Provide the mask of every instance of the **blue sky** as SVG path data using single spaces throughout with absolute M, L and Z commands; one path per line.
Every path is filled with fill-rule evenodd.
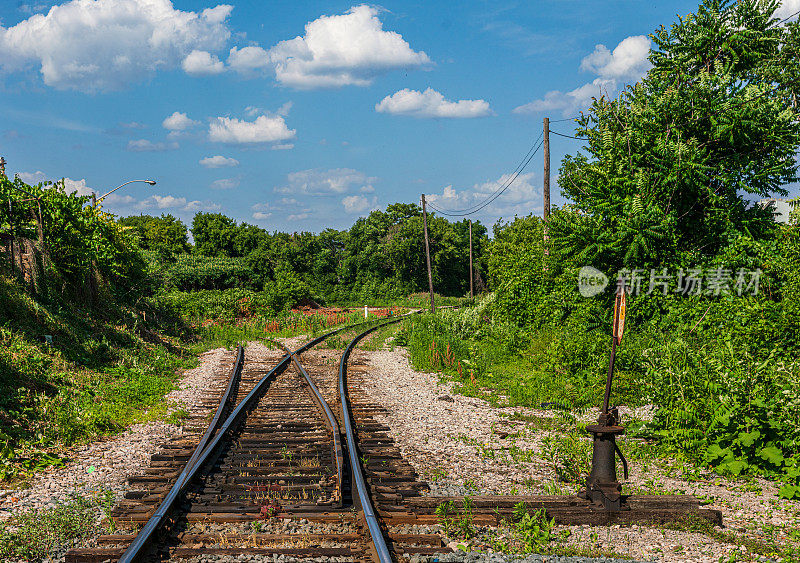
M 61 178 L 81 193 L 104 192 L 132 178 L 154 178 L 158 185 L 130 184 L 105 200 L 105 208 L 121 215 L 170 213 L 189 222 L 196 211 L 217 211 L 268 229 L 318 231 L 327 227 L 346 228 L 358 217 L 394 202 L 418 202 L 423 191 L 438 206 L 455 210 L 480 202 L 508 177 L 540 134 L 544 115 L 556 120 L 574 115 L 602 90 L 613 94 L 646 72 L 647 34 L 696 8 L 696 2 L 586 1 L 516 2 L 386 2 L 376 5 L 341 2 L 284 1 L 219 3 L 158 0 L 81 0 L 50 2 L 0 0 L 0 153 L 9 163 L 7 171 L 31 182 Z M 540 152 L 503 196 L 474 216 L 491 225 L 496 219 L 541 212 L 542 161 Z M 579 150 L 578 141 L 552 137 L 553 203 L 562 203 L 555 179 L 562 156 Z M 784 0 L 786 16 L 800 8 L 800 0 Z M 571 121 L 553 123 L 552 130 L 571 133 Z

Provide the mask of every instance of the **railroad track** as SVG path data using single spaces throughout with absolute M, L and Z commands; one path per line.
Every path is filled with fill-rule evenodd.
M 244 554 L 269 556 L 328 557 L 340 560 L 390 561 L 404 553 L 434 553 L 446 551 L 438 535 L 396 533 L 381 523 L 380 513 L 397 506 L 399 501 L 427 489 L 387 435 L 388 429 L 372 420 L 376 408 L 357 390 L 357 401 L 349 398 L 348 360 L 356 343 L 376 328 L 399 321 L 395 319 L 369 328 L 351 340 L 336 366 L 334 354 L 321 351 L 303 355 L 339 331 L 330 332 L 292 352 L 284 347 L 281 353 L 238 348 L 226 383 L 218 385 L 215 393 L 216 407 L 207 409 L 207 425 L 165 445 L 160 453 L 152 456 L 150 468 L 143 475 L 129 479 L 130 489 L 110 516 L 120 532 L 96 538 L 97 547 L 71 550 L 66 556 L 66 562 L 147 561 Z M 288 520 L 304 523 L 301 531 L 283 530 Z M 360 371 L 358 358 L 350 370 Z
M 157 561 L 188 559 L 194 562 L 236 560 L 240 555 L 258 557 L 254 560 L 325 558 L 334 561 L 393 561 L 408 555 L 432 555 L 449 551 L 439 534 L 421 533 L 419 527 L 439 524 L 435 511 L 442 501 L 453 501 L 455 508 L 463 507 L 464 497 L 426 497 L 427 486 L 404 459 L 389 434 L 389 428 L 377 422 L 375 417 L 385 412 L 361 384 L 370 376 L 364 353 L 355 345 L 373 330 L 402 319 L 394 319 L 370 327 L 353 338 L 342 353 L 317 345 L 351 327 L 330 332 L 294 350 L 271 350 L 257 343 L 237 350 L 229 376 L 211 387 L 204 414 L 198 415 L 185 435 L 172 440 L 153 456 L 146 474 L 129 478 L 129 490 L 110 516 L 118 531 L 95 538 L 95 547 L 70 550 L 65 557 L 66 563 Z M 499 525 L 521 502 L 530 510 L 544 509 L 559 524 L 665 523 L 691 514 L 721 524 L 720 511 L 701 509 L 693 496 L 626 496 L 626 510 L 619 512 L 599 511 L 578 496 L 475 496 L 471 498 L 473 525 Z

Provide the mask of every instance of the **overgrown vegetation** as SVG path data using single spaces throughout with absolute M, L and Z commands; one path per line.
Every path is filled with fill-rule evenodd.
M 779 481 L 783 498 L 800 498 L 799 366 L 796 359 L 800 350 L 800 234 L 796 224 L 775 224 L 767 208 L 750 203 L 748 198 L 786 194 L 784 185 L 797 180 L 796 152 L 800 146 L 800 122 L 794 101 L 798 77 L 797 51 L 800 25 L 773 19 L 774 2 L 705 0 L 696 12 L 653 34 L 652 68 L 642 80 L 613 99 L 600 98 L 576 121 L 577 135 L 585 140 L 584 151 L 563 159 L 558 184 L 571 203 L 551 213 L 549 255 L 544 252 L 543 222 L 534 216 L 496 225 L 487 258 L 487 277 L 492 293 L 474 308 L 415 319 L 400 336 L 409 344 L 415 368 L 438 371 L 460 382 L 462 392 L 485 396 L 498 404 L 561 407 L 580 410 L 599 404 L 610 348 L 611 307 L 618 279 L 624 279 L 631 290 L 624 342 L 617 352 L 614 401 L 630 406 L 655 405 L 654 420 L 636 429 L 678 455 L 728 475 L 762 475 Z M 575 286 L 582 267 L 592 266 L 611 278 L 606 290 L 593 297 L 582 296 Z

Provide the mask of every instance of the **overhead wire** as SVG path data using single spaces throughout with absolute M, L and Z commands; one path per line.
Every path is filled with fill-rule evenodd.
M 510 179 L 513 182 L 519 174 L 530 161 L 533 156 L 541 145 L 541 141 L 544 133 L 542 132 L 534 142 L 529 150 L 511 174 Z M 478 203 L 463 209 L 454 209 L 446 210 L 438 207 L 430 201 L 429 205 L 437 211 L 443 214 L 455 216 L 462 216 L 474 213 L 474 212 L 483 208 L 485 202 Z M 500 191 L 505 191 L 508 186 L 500 185 L 487 199 L 495 200 Z
M 461 210 L 446 210 L 439 207 L 434 202 L 428 202 L 428 205 L 434 210 L 444 215 L 455 217 L 472 215 L 483 209 L 490 204 L 506 191 L 526 167 L 530 161 L 542 146 L 543 140 L 539 142 L 543 135 L 543 132 L 534 143 L 535 149 L 532 147 L 508 179 L 492 194 L 487 199 L 480 203 Z M 577 140 L 585 141 L 589 139 L 583 137 L 579 137 L 558 132 L 550 129 L 549 132 L 561 137 Z M 762 97 L 771 92 L 767 91 L 751 99 L 740 102 L 739 105 L 744 105 Z M 550 123 L 557 123 L 576 120 L 578 116 L 565 118 L 556 120 L 550 120 Z M 779 23 L 783 23 L 800 14 L 800 9 L 794 13 L 782 19 Z M 775 60 L 779 57 L 775 57 L 771 60 Z
M 445 210 L 432 205 L 431 207 L 441 214 L 453 217 L 461 217 L 471 215 L 480 211 L 489 205 L 507 190 L 514 182 L 524 170 L 543 145 L 544 141 L 543 138 L 531 153 L 531 150 L 526 159 L 522 164 L 503 185 L 484 201 L 476 206 L 473 210 L 465 212 L 455 212 L 451 210 Z

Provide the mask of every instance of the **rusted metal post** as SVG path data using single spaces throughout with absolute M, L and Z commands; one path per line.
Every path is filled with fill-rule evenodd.
M 625 430 L 620 424 L 618 408 L 609 408 L 615 361 L 616 349 L 624 331 L 625 309 L 625 286 L 623 282 L 618 289 L 614 309 L 614 321 L 611 352 L 602 409 L 597 424 L 588 426 L 587 430 L 593 437 L 592 469 L 586 481 L 586 488 L 578 494 L 591 501 L 599 509 L 615 512 L 625 509 L 621 493 L 622 486 L 617 479 L 616 466 L 616 455 L 619 455 L 623 465 L 625 479 L 628 478 L 627 461 L 616 443 L 616 436 L 624 434 Z

